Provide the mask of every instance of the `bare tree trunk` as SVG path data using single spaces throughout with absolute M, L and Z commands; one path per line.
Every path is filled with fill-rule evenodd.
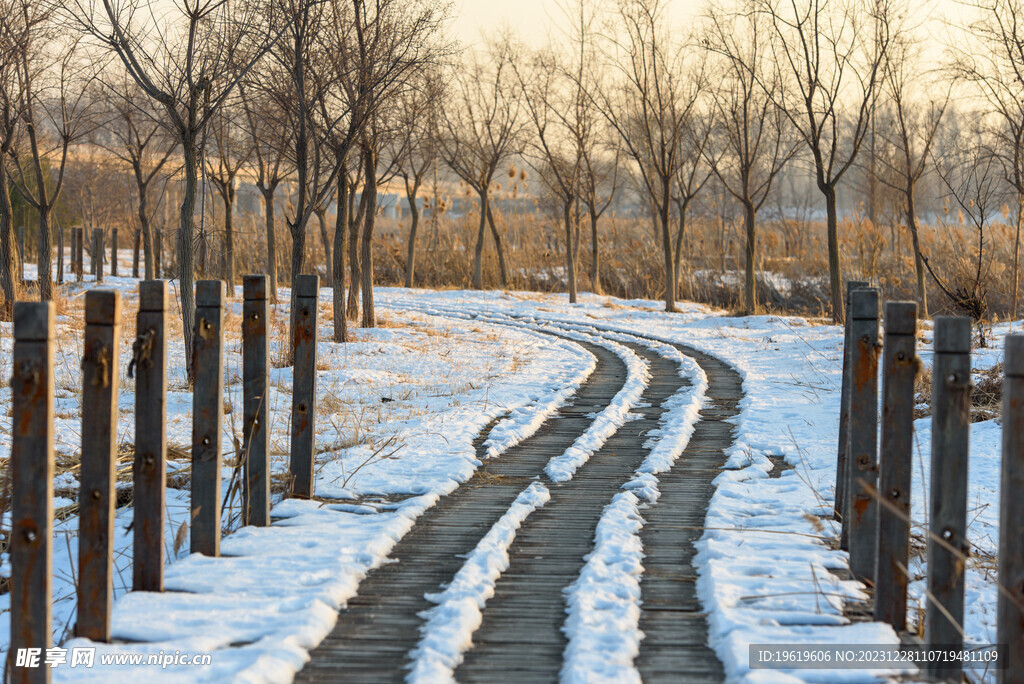
M 667 312 L 676 312 L 676 277 L 673 260 L 673 254 L 670 230 L 670 201 L 665 198 L 660 207 L 661 238 L 660 240 L 663 252 L 665 273 L 665 288 L 664 299 Z M 668 198 L 670 194 L 670 183 L 666 181 L 663 188 L 664 197 Z
M 139 228 L 138 232 L 141 236 L 144 259 L 144 272 L 146 280 L 152 280 L 157 277 L 153 235 L 148 213 L 148 199 L 146 190 L 140 188 L 139 206 L 138 208 Z M 137 264 L 133 264 L 134 277 L 138 277 Z
M 344 162 L 340 164 L 341 170 L 337 179 L 337 208 L 334 240 L 333 261 L 332 265 L 333 271 L 333 295 L 332 308 L 333 312 L 334 342 L 348 342 L 345 294 L 345 280 L 346 258 L 348 247 L 348 198 L 349 190 L 347 185 L 348 177 Z
M 407 263 L 405 281 L 405 288 L 412 288 L 414 283 L 415 263 L 415 251 L 416 241 L 419 219 L 419 211 L 414 193 L 409 199 L 411 222 L 407 248 Z
M 375 314 L 373 294 L 373 277 L 372 241 L 375 224 L 377 195 L 376 157 L 372 150 L 368 150 L 364 153 L 366 169 L 366 182 L 365 189 L 367 206 L 365 211 L 360 258 L 361 258 L 362 301 L 363 307 L 361 325 L 365 328 L 375 328 Z
M 365 190 L 359 204 L 359 211 L 353 211 L 357 189 L 353 186 L 350 190 L 349 223 L 349 257 L 350 283 L 347 308 L 347 316 L 352 320 L 357 319 L 359 314 L 359 298 L 361 290 L 361 273 L 359 253 L 359 226 L 367 206 Z
M 194 289 L 195 247 L 194 225 L 193 221 L 198 183 L 198 165 L 194 138 L 186 136 L 183 145 L 185 179 L 184 194 L 180 212 L 180 218 L 178 242 L 178 258 L 181 311 L 187 375 L 190 384 L 195 380 L 195 374 L 192 358 L 194 339 L 195 296 Z
M 828 246 L 828 253 L 831 301 L 833 323 L 840 324 L 845 321 L 844 303 L 841 290 L 842 277 L 838 237 L 838 222 L 835 187 L 831 186 L 818 184 L 826 199 Z
M 133 238 L 133 243 L 132 250 L 133 254 L 132 263 L 132 278 L 139 278 L 141 250 L 141 236 L 142 230 L 140 226 L 134 231 Z
M 235 281 L 234 271 L 235 267 L 233 244 L 233 209 L 235 197 L 234 183 L 232 182 L 226 189 L 223 197 L 225 212 L 224 224 L 225 230 L 225 241 L 223 259 L 223 277 L 227 284 L 228 295 L 233 297 Z
M 326 215 L 327 211 L 325 207 L 316 211 L 325 255 L 325 286 L 329 287 L 333 286 L 332 270 L 333 260 L 331 254 L 331 242 L 328 234 L 327 219 Z
M 756 221 L 755 209 L 753 203 L 748 200 L 743 202 L 744 210 L 744 220 L 746 236 L 746 248 L 744 298 L 744 306 L 746 315 L 757 315 L 759 307 L 757 299 L 755 263 L 757 248 Z
M 684 241 L 686 224 L 686 214 L 688 202 L 684 201 L 677 202 L 678 221 L 679 221 L 674 248 L 674 281 L 676 284 L 678 294 L 679 283 L 681 276 L 681 272 L 682 250 Z
M 570 304 L 575 304 L 577 301 L 577 293 L 575 271 L 575 265 L 573 255 L 573 242 L 572 199 L 564 203 L 563 212 L 567 244 L 566 247 L 567 281 L 569 300 Z
M 475 248 L 473 278 L 472 285 L 475 290 L 483 290 L 482 277 L 482 257 L 484 237 L 486 228 L 486 220 L 488 204 L 488 192 L 486 188 L 479 193 L 479 226 L 477 240 Z
M 40 301 L 53 301 L 53 284 L 52 263 L 53 253 L 50 228 L 50 217 L 51 207 L 43 205 L 38 210 L 37 275 L 37 284 L 39 289 Z
M 906 193 L 907 205 L 907 224 L 911 234 L 915 263 L 915 269 L 917 292 L 920 307 L 919 314 L 921 318 L 928 318 L 928 308 L 925 269 L 920 245 L 919 228 L 916 218 L 915 202 L 912 188 L 908 188 Z
M 501 286 L 504 288 L 508 288 L 508 276 L 504 251 L 504 247 L 502 239 L 496 227 L 494 220 L 492 210 L 488 199 L 487 208 L 487 213 L 488 223 L 495 242 L 498 257 Z
M 603 290 L 601 282 L 598 234 L 598 218 L 592 210 L 590 216 L 592 248 L 591 249 L 591 265 L 590 274 L 592 287 L 595 294 L 603 294 Z
M 1015 223 L 1015 237 L 1013 257 L 1012 276 L 1012 312 L 1011 316 L 1014 321 L 1017 317 L 1020 285 L 1019 282 L 1022 222 L 1024 219 L 1024 194 L 1018 192 L 1018 204 L 1017 215 Z
M 8 181 L 4 164 L 0 162 L 0 290 L 3 296 L 3 306 L 0 312 L 0 317 L 9 320 L 15 298 L 15 274 L 17 270 L 16 243 L 13 226 L 13 210 L 9 190 Z
M 265 209 L 265 228 L 267 244 L 267 270 L 269 277 L 272 301 L 276 303 L 277 299 L 278 285 L 276 246 L 274 197 L 276 186 L 261 190 L 264 197 Z

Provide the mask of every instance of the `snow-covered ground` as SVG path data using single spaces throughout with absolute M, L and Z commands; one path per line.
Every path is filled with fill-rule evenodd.
M 639 678 L 631 662 L 643 636 L 638 629 L 643 552 L 639 536 L 645 508 L 658 499 L 658 477 L 684 449 L 706 392 L 706 381 L 698 366 L 664 343 L 683 343 L 715 355 L 742 374 L 745 392 L 729 462 L 718 479 L 699 549 L 699 595 L 708 614 L 711 643 L 733 681 L 876 681 L 883 671 L 750 671 L 747 654 L 750 643 L 895 643 L 891 629 L 874 623 L 851 624 L 843 615 L 844 601 L 863 597 L 861 587 L 829 572 L 847 566 L 846 554 L 836 549 L 831 521 L 839 400 L 842 329 L 796 317 L 726 318 L 699 305 L 683 305 L 681 314 L 664 314 L 657 303 L 583 295 L 577 306 L 558 295 L 377 289 L 383 328 L 355 331 L 356 343 L 320 343 L 317 493 L 329 502 L 278 501 L 270 529 L 242 528 L 224 539 L 222 559 L 189 556 L 183 549 L 168 548 L 167 587 L 192 593 L 124 594 L 130 575 L 130 507 L 118 514 L 118 596 L 113 618 L 117 636 L 146 643 L 100 647 L 102 652 L 216 652 L 213 666 L 200 671 L 207 680 L 287 681 L 327 632 L 360 580 L 414 523 L 417 515 L 471 476 L 478 464 L 471 441 L 491 419 L 500 419 L 487 444 L 494 457 L 537 428 L 593 370 L 593 356 L 571 341 L 537 333 L 543 327 L 608 347 L 626 360 L 631 379 L 576 447 L 549 463 L 548 475 L 567 479 L 628 415 L 646 384 L 641 360 L 621 343 L 636 340 L 677 361 L 691 384 L 674 398 L 650 457 L 605 509 L 587 565 L 569 593 L 565 681 L 627 681 Z M 534 486 L 484 538 L 428 616 L 413 675 L 426 682 L 451 676 L 503 568 L 516 528 L 546 497 Z M 972 425 L 970 542 L 992 554 L 998 538 L 999 426 L 990 421 Z M 77 328 L 71 316 L 62 317 L 58 364 L 58 450 L 70 457 L 77 447 Z M 56 638 L 65 638 L 74 610 L 75 517 L 71 515 L 60 526 L 55 560 Z M 968 565 L 968 600 L 975 604 L 964 627 L 970 643 L 994 642 L 995 582 L 988 564 Z M 187 447 L 192 403 L 183 385 L 183 352 L 172 351 L 169 441 Z M 275 473 L 286 468 L 289 368 L 272 370 Z M 917 421 L 920 455 L 912 498 L 915 521 L 925 520 L 929 421 Z M 226 380 L 231 405 L 240 406 L 238 337 L 229 341 Z M 168 539 L 173 541 L 186 517 L 188 492 L 170 491 Z M 975 367 L 989 367 L 1001 359 L 1002 336 L 1020 324 L 997 326 L 992 349 L 977 353 Z M 0 388 L 0 458 L 9 450 L 9 388 Z M 0 327 L 0 376 L 9 377 L 10 326 Z M 195 679 L 197 670 L 178 667 L 146 673 L 158 677 Z M 240 416 L 226 415 L 224 451 L 230 453 Z M 98 682 L 125 677 L 125 669 L 92 669 L 88 674 Z M 105 286 L 121 289 L 130 301 L 135 281 L 109 278 Z M 121 440 L 132 442 L 131 410 L 122 412 Z M 126 368 L 133 323 L 126 321 L 121 368 Z M 122 371 L 122 407 L 131 407 L 131 384 Z M 227 327 L 237 328 L 240 296 L 232 304 Z M 80 679 L 83 671 L 57 668 L 54 675 Z M 321 316 L 330 313 L 329 290 L 323 290 Z M 73 472 L 67 472 L 57 486 L 76 487 Z M 921 582 L 911 586 L 912 606 L 920 602 Z M 0 646 L 8 642 L 8 623 L 0 620 Z M 790 467 L 777 472 L 771 458 L 782 458 Z M 330 323 L 321 318 L 321 339 L 328 339 Z

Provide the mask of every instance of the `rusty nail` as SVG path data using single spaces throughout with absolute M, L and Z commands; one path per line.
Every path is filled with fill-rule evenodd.
M 28 529 L 30 530 L 25 530 L 24 535 L 25 540 L 30 543 L 36 541 L 37 535 L 34 530 Z

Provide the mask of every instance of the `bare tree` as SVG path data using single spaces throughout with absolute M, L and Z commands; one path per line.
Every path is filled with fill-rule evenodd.
M 728 13 L 720 7 L 713 7 L 708 14 L 709 32 L 704 45 L 720 57 L 720 85 L 711 91 L 716 117 L 714 140 L 707 156 L 715 175 L 730 194 L 742 205 L 746 238 L 744 293 L 744 309 L 750 315 L 759 311 L 755 273 L 757 248 L 756 215 L 770 195 L 774 182 L 797 150 L 785 114 L 777 105 L 779 83 L 776 75 L 764 73 L 765 50 L 763 15 L 756 13 Z
M 213 143 L 213 155 L 206 155 L 207 176 L 220 196 L 224 206 L 224 236 L 221 248 L 221 278 L 227 282 L 229 291 L 233 291 L 235 282 L 234 231 L 234 211 L 237 189 L 237 177 L 242 168 L 248 164 L 248 158 L 252 148 L 245 140 L 235 118 L 242 114 L 241 108 L 223 107 L 211 121 L 210 130 Z
M 621 146 L 616 136 L 601 136 L 606 138 L 611 137 L 612 141 L 602 145 L 592 145 L 585 148 L 580 186 L 580 197 L 589 217 L 591 232 L 591 252 L 590 279 L 595 293 L 599 294 L 603 293 L 601 277 L 598 223 L 601 218 L 612 205 L 615 200 L 621 185 Z
M 1015 234 L 1012 271 L 1012 317 L 1018 316 L 1020 281 L 1021 232 L 1024 225 L 1024 0 L 970 0 L 964 4 L 977 12 L 977 18 L 966 27 L 966 47 L 958 52 L 953 64 L 954 73 L 974 86 L 1000 120 L 998 128 L 999 153 L 1004 169 L 1005 180 L 1013 188 L 1015 195 Z
M 146 280 L 156 278 L 152 221 L 157 202 L 153 202 L 153 186 L 167 167 L 177 146 L 177 141 L 164 135 L 164 129 L 151 109 L 151 103 L 134 83 L 123 83 L 116 91 L 108 91 L 104 100 L 106 104 L 106 123 L 97 133 L 98 140 L 106 150 L 131 167 L 137 198 L 136 213 L 144 254 L 144 273 Z
M 267 17 L 268 5 L 252 2 L 225 2 L 221 0 L 181 0 L 165 10 L 158 0 L 59 0 L 67 18 L 116 56 L 145 95 L 163 112 L 162 123 L 180 146 L 183 157 L 184 182 L 178 236 L 178 259 L 181 309 L 188 376 L 195 377 L 192 365 L 196 239 L 194 220 L 197 199 L 201 144 L 209 122 L 235 93 L 238 84 L 273 45 L 283 30 L 273 16 Z M 291 18 L 285 17 L 285 29 Z
M 902 33 L 894 38 L 890 46 L 890 55 L 885 64 L 884 83 L 894 125 L 882 127 L 881 136 L 894 152 L 892 159 L 882 154 L 878 158 L 889 173 L 879 174 L 880 182 L 903 194 L 906 225 L 910 233 L 914 256 L 917 296 L 920 307 L 919 315 L 928 318 L 928 306 L 924 259 L 922 252 L 916 204 L 918 183 L 927 171 L 931 152 L 950 99 L 951 84 L 943 85 L 922 75 L 920 47 L 907 33 Z
M 826 203 L 830 293 L 833 321 L 844 321 L 841 261 L 838 237 L 837 186 L 855 161 L 869 128 L 871 108 L 882 78 L 883 64 L 890 40 L 889 23 L 884 20 L 890 10 L 887 0 L 753 0 L 756 11 L 763 13 L 771 30 L 769 45 L 773 68 L 764 72 L 772 79 L 762 83 L 763 89 L 785 113 L 807 148 L 813 161 L 816 184 Z
M 13 181 L 19 195 L 36 211 L 38 219 L 37 250 L 37 281 L 40 299 L 45 302 L 53 299 L 53 249 L 51 231 L 52 214 L 62 191 L 68 166 L 68 152 L 71 144 L 85 133 L 87 92 L 94 78 L 80 59 L 76 40 L 69 44 L 57 35 L 51 22 L 45 19 L 37 24 L 38 32 L 30 38 L 28 48 L 21 53 L 22 99 L 22 114 L 25 136 L 9 150 L 9 157 L 14 170 Z
M 520 119 L 520 100 L 514 93 L 508 41 L 496 44 L 492 42 L 486 56 L 471 52 L 462 68 L 452 80 L 452 92 L 442 120 L 441 133 L 438 137 L 438 154 L 458 177 L 476 193 L 479 199 L 479 226 L 474 255 L 473 288 L 483 289 L 482 258 L 490 196 L 496 173 L 519 149 L 523 125 Z M 508 285 L 499 233 L 492 231 L 498 252 L 503 287 Z
M 664 299 L 666 311 L 675 311 L 677 281 L 671 235 L 671 218 L 673 202 L 673 187 L 684 160 L 681 153 L 685 148 L 686 122 L 698 105 L 698 100 L 707 83 L 703 51 L 696 52 L 670 40 L 664 18 L 665 4 L 662 0 L 618 0 L 619 40 L 613 41 L 613 63 L 618 74 L 614 84 L 597 90 L 598 108 L 618 133 L 626 150 L 635 163 L 639 181 L 653 210 L 656 240 L 663 250 L 665 277 Z

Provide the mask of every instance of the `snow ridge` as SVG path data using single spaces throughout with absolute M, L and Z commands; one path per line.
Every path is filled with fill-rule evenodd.
M 472 646 L 472 635 L 482 622 L 482 610 L 487 600 L 493 596 L 496 582 L 509 565 L 508 551 L 516 536 L 516 532 L 530 514 L 550 500 L 550 492 L 542 483 L 534 482 L 519 495 L 507 511 L 476 546 L 445 590 L 426 597 L 439 605 L 421 614 L 426 619 L 421 640 L 411 655 L 414 661 L 407 682 L 454 682 L 454 671 L 462 661 L 464 652 Z

